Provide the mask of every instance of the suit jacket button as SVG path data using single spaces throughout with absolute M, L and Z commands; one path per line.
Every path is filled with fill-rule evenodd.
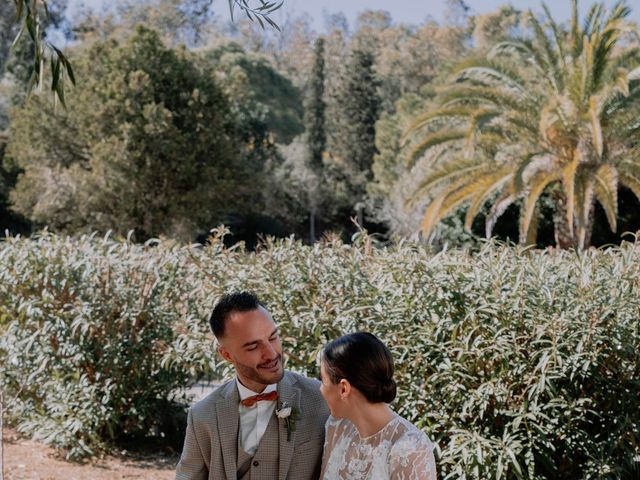
M 259 462 L 258 461 L 254 461 L 253 464 L 254 467 L 258 467 L 259 466 Z

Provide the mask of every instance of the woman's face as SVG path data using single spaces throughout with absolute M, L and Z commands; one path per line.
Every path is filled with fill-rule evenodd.
M 340 396 L 341 386 L 340 384 L 334 384 L 331 380 L 326 370 L 324 361 L 320 362 L 321 379 L 322 385 L 321 383 L 320 391 L 329 407 L 331 415 L 335 418 L 343 418 L 344 416 L 342 412 L 344 406 Z

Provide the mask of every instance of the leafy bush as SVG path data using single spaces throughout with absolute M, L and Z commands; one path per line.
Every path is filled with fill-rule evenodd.
M 62 402 L 69 420 L 82 425 L 82 431 L 104 439 L 103 423 L 116 397 L 110 396 L 101 409 L 93 405 L 91 395 L 103 396 L 106 383 L 128 390 L 130 399 L 156 387 L 156 400 L 185 384 L 186 376 L 231 374 L 229 368 L 214 356 L 206 317 L 216 298 L 225 291 L 243 288 L 258 292 L 280 325 L 289 368 L 317 375 L 316 354 L 326 341 L 351 330 L 370 330 L 388 343 L 396 360 L 399 394 L 393 408 L 425 430 L 438 444 L 438 464 L 442 478 L 573 479 L 638 478 L 640 462 L 640 294 L 640 243 L 628 243 L 617 249 L 581 252 L 533 251 L 488 244 L 472 255 L 462 251 L 434 253 L 408 242 L 380 248 L 371 237 L 361 234 L 352 247 L 333 240 L 309 248 L 293 240 L 268 241 L 251 255 L 238 246 L 224 248 L 221 230 L 206 248 L 193 248 L 161 243 L 154 248 L 88 239 L 73 241 L 44 236 L 35 241 L 11 240 L 1 248 L 0 308 L 12 319 L 1 345 L 12 395 L 18 385 L 30 385 L 30 390 L 23 389 L 12 413 L 24 430 L 33 432 L 60 416 L 53 406 Z M 140 311 L 141 274 L 152 271 L 157 283 L 143 308 L 165 342 L 156 344 L 155 357 L 162 358 L 155 375 L 140 375 L 148 381 L 143 392 L 122 374 L 107 381 L 103 364 L 95 364 L 103 383 L 92 380 L 81 368 L 101 359 L 87 356 L 85 362 L 65 363 L 66 372 L 76 372 L 72 385 L 66 387 L 52 374 L 63 361 L 51 351 L 49 336 L 39 333 L 59 324 L 60 344 L 85 352 L 85 338 L 99 339 L 97 334 L 72 337 L 72 316 L 49 301 L 40 285 L 53 278 L 64 278 L 75 287 L 77 308 L 102 303 L 101 318 L 119 302 Z M 108 295 L 77 275 L 82 271 L 103 271 L 107 264 L 131 280 L 114 295 Z M 100 343 L 127 355 L 137 355 L 137 350 L 123 348 L 117 330 Z M 149 407 L 137 419 L 146 426 L 153 412 Z M 47 358 L 47 363 L 42 374 L 37 367 Z M 21 287 L 6 288 L 6 279 Z M 40 380 L 25 382 L 29 374 Z
M 162 366 L 162 361 L 171 347 L 173 336 L 172 326 L 185 312 L 183 283 L 177 280 L 180 276 L 180 265 L 170 246 L 153 248 L 87 237 L 76 240 L 48 235 L 31 240 L 8 239 L 0 249 L 0 316 L 4 331 L 0 341 L 3 386 L 12 397 L 9 410 L 19 429 L 56 446 L 66 448 L 70 457 L 92 454 L 124 436 L 144 435 L 159 427 L 163 412 L 170 415 L 172 404 L 171 391 L 187 382 L 187 372 Z

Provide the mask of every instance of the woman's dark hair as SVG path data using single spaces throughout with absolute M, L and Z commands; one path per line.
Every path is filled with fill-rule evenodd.
M 331 381 L 336 385 L 342 379 L 348 380 L 351 385 L 359 390 L 370 403 L 391 403 L 396 397 L 396 384 L 393 378 L 394 368 L 392 356 L 385 344 L 372 334 L 367 332 L 358 332 L 343 336 L 329 343 L 324 347 L 321 359 Z
M 225 327 L 225 323 L 230 314 L 234 312 L 245 312 L 255 310 L 264 306 L 259 300 L 257 296 L 253 293 L 248 291 L 243 291 L 225 294 L 221 297 L 213 309 L 212 313 L 209 320 L 210 326 L 215 337 L 219 339 L 224 336 Z

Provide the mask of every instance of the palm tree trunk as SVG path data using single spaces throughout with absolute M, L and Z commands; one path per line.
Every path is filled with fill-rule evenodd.
M 574 234 L 572 235 L 570 227 L 567 221 L 566 197 L 561 188 L 555 188 L 552 193 L 555 207 L 553 216 L 554 230 L 554 236 L 557 249 L 568 249 L 577 247 L 577 240 L 574 227 Z

